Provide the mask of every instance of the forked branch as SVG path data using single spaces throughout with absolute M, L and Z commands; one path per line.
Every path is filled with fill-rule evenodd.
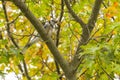
M 103 0 L 95 0 L 94 7 L 93 5 L 92 11 L 87 24 L 86 25 L 83 29 L 81 37 L 81 42 L 80 40 L 76 50 L 73 60 L 71 61 L 71 65 L 74 66 L 74 70 L 78 70 L 77 69 L 81 62 L 81 60 L 80 62 L 81 58 L 85 57 L 86 56 L 81 57 L 79 56 L 81 56 L 80 53 L 80 52 L 84 52 L 83 51 L 80 47 L 83 45 L 86 45 L 88 42 L 92 31 L 95 26 L 96 20 L 97 22 L 97 17 L 99 13 L 100 7 L 102 3 Z

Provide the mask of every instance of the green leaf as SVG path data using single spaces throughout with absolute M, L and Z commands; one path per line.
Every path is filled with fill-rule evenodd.
M 10 49 L 10 53 L 13 54 L 17 55 L 17 57 L 20 52 L 20 50 L 13 47 L 13 48 Z
M 5 73 L 4 72 L 0 70 L 0 76 L 4 77 Z
M 49 75 L 44 75 L 41 80 L 57 80 L 59 77 L 56 73 L 52 72 L 54 73 L 50 73 Z
M 116 22 L 109 24 L 106 28 L 104 32 L 104 34 L 107 34 L 113 30 L 118 27 L 120 27 L 120 22 Z
M 0 63 L 7 63 L 5 64 L 9 63 L 9 58 L 4 56 L 0 56 Z
M 50 77 L 53 79 L 51 80 L 56 80 L 60 77 L 55 73 L 54 72 L 50 74 Z
M 5 39 L 4 40 L 0 40 L 0 44 L 5 45 L 9 42 Z

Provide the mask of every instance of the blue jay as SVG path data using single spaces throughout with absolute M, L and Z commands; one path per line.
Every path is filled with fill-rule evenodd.
M 47 35 L 52 36 L 53 29 L 54 27 L 54 23 L 51 21 L 46 21 L 45 25 L 44 23 L 44 28 L 47 33 Z
M 51 38 L 52 36 L 55 31 L 54 30 L 56 22 L 52 20 L 48 21 L 47 20 L 44 24 L 43 22 L 43 26 L 48 36 L 49 35 Z M 37 39 L 35 38 L 38 38 L 40 41 L 40 37 L 36 37 L 33 39 L 33 41 Z M 39 35 L 38 34 L 38 36 L 39 36 Z
M 55 21 L 51 20 L 50 21 L 46 21 L 46 22 L 42 24 L 45 26 L 43 26 L 45 30 L 47 32 L 47 36 L 48 34 L 51 38 L 52 37 L 52 33 L 53 34 L 56 23 Z M 22 51 L 23 52 L 33 44 L 41 40 L 39 35 L 38 34 L 37 32 L 37 37 L 33 36 L 35 37 L 31 38 L 31 39 L 25 46 Z M 39 36 L 39 37 L 38 38 L 38 36 Z

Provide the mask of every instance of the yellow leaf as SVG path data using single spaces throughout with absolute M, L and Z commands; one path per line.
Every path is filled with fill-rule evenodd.
M 5 65 L 3 64 L 1 64 L 0 67 L 0 71 L 4 70 L 5 69 Z
M 64 27 L 66 23 L 65 21 L 64 21 L 60 23 L 61 27 Z
M 118 2 L 114 2 L 113 6 L 116 7 L 118 6 Z
M 108 7 L 106 10 L 106 17 L 109 18 L 110 18 L 116 15 L 118 11 L 117 9 L 118 3 L 119 2 L 114 2 L 114 4 L 113 5 Z
M 37 53 L 37 55 L 41 56 L 43 52 L 44 51 L 40 48 Z
M 47 16 L 47 20 L 50 21 L 51 17 L 52 16 Z

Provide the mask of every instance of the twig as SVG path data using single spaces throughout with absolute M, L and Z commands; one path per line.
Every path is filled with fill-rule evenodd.
M 69 28 L 73 35 L 78 41 L 79 42 L 80 41 L 76 35 L 70 27 L 69 25 Z
M 31 42 L 31 38 L 33 37 L 34 31 L 33 31 L 29 38 L 27 42 L 22 50 L 22 54 L 23 53 L 33 44 L 38 41 L 39 41 L 39 37 L 38 40 L 34 41 L 36 40 L 32 40 Z M 36 37 L 35 36 L 35 38 L 36 38 Z
M 80 77 L 86 73 L 88 69 L 88 68 L 80 74 Z
M 15 19 L 10 22 L 7 23 L 10 24 L 11 24 L 15 22 L 19 17 L 22 13 L 20 13 Z
M 99 60 L 97 60 L 100 67 L 107 76 L 112 80 L 115 80 L 111 77 L 113 76 L 110 76 L 107 72 L 102 66 L 102 64 L 100 64 L 100 61 L 101 61 L 98 55 L 98 58 Z
M 57 23 L 58 27 L 57 31 L 56 34 L 57 32 L 56 37 L 56 45 L 58 48 L 59 42 L 60 30 L 62 18 L 64 13 L 64 2 L 65 1 L 61 0 L 61 9 L 60 18 L 59 16 L 58 25 Z M 60 75 L 61 74 L 59 66 L 56 60 L 55 59 L 55 63 L 58 75 Z M 62 80 L 62 76 L 60 76 L 59 79 Z
M 103 6 L 107 9 L 108 7 L 104 4 L 106 3 L 102 2 Z M 113 19 L 114 22 L 115 20 L 114 16 L 110 17 Z
M 99 30 L 103 28 L 102 27 L 98 29 L 91 35 L 91 36 L 88 41 L 89 42 Z

